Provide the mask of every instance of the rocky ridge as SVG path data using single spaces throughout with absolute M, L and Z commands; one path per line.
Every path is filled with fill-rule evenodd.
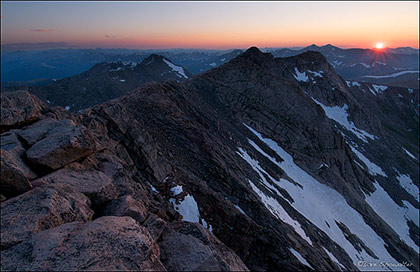
M 408 238 L 397 228 L 369 197 L 383 189 L 397 206 L 419 208 L 418 200 L 398 179 L 406 174 L 418 187 L 418 93 L 406 93 L 407 100 L 398 100 L 402 90 L 396 89 L 374 93 L 367 90 L 373 86 L 353 86 L 339 77 L 321 54 L 311 51 L 295 57 L 277 59 L 253 47 L 237 58 L 184 83 L 174 81 L 147 84 L 124 96 L 75 114 L 58 107 L 49 108 L 27 92 L 13 93 L 27 101 L 24 107 L 42 109 L 19 120 L 21 105 L 3 102 L 13 100 L 12 93 L 2 93 L 2 109 L 9 112 L 10 120 L 15 112 L 17 123 L 8 123 L 2 119 L 2 246 L 2 269 L 11 270 L 58 269 L 101 269 L 106 266 L 116 270 L 262 270 L 365 270 L 354 259 L 409 263 L 408 269 L 418 269 L 418 234 L 418 220 L 407 215 Z M 329 209 L 328 204 L 343 206 L 342 213 L 361 225 L 362 231 Z M 317 211 L 332 215 L 323 222 L 307 213 L 305 202 L 310 205 L 311 213 L 323 218 Z M 388 105 L 401 103 L 398 114 L 387 112 L 383 105 Z M 384 241 L 386 247 L 364 237 L 363 232 Z M 345 120 L 331 113 L 331 108 L 343 115 L 347 113 Z M 327 195 L 319 195 L 316 188 L 322 188 Z

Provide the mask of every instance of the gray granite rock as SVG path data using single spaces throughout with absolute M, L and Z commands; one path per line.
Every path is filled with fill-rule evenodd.
M 101 217 L 92 222 L 86 223 L 75 222 L 62 225 L 39 233 L 27 241 L 1 253 L 2 270 L 47 270 L 74 271 L 82 270 L 105 271 L 167 271 L 159 259 L 159 247 L 154 244 L 147 229 L 141 226 L 133 219 L 129 217 Z
M 89 199 L 82 194 L 67 186 L 55 185 L 57 186 L 49 186 L 41 188 L 36 188 L 23 194 L 8 200 L 1 203 L 1 248 L 2 250 L 29 239 L 34 235 L 39 232 L 68 222 L 79 221 L 83 222 L 89 220 L 94 212 L 89 208 L 90 204 Z

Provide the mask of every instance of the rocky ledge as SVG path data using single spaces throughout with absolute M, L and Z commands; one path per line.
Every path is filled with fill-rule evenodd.
M 59 107 L 50 109 L 34 96 L 24 91 L 2 94 L 1 139 L 1 254 L 2 270 L 155 270 L 228 270 L 243 271 L 248 269 L 239 257 L 201 224 L 182 221 L 180 215 L 173 210 L 167 199 L 158 193 L 139 172 L 130 159 L 126 148 L 116 139 L 109 138 L 102 124 L 90 122 L 88 128 L 83 125 L 81 117 L 72 114 Z

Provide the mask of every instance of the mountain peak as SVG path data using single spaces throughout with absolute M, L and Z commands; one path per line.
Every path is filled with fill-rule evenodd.
M 252 54 L 263 54 L 259 49 L 258 47 L 254 46 L 251 47 L 245 51 L 245 53 Z
M 303 54 L 297 55 L 301 58 L 311 61 L 323 63 L 323 62 L 327 62 L 327 60 L 323 54 L 317 51 L 314 51 L 310 50 L 308 51 L 301 53 Z
M 239 56 L 243 56 L 243 57 L 255 60 L 264 59 L 268 57 L 266 56 L 271 56 L 272 58 L 272 55 L 268 53 L 264 53 L 257 48 L 258 47 L 253 46 L 248 49 L 242 54 Z
M 151 54 L 151 55 L 144 59 L 142 62 L 143 65 L 146 65 L 150 64 L 154 62 L 163 61 L 164 57 L 160 55 L 155 54 Z
M 315 44 L 313 44 L 307 47 L 305 48 L 309 50 L 315 49 L 319 49 L 320 47 Z

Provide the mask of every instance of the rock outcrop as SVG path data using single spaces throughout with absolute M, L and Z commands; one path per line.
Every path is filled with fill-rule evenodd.
M 113 134 L 102 120 L 90 120 L 87 128 L 83 124 L 88 118 L 75 116 L 57 108 L 50 110 L 46 110 L 30 122 L 15 124 L 5 127 L 6 131 L 2 133 L 1 160 L 1 192 L 2 196 L 1 209 L 1 270 L 106 270 L 165 271 L 173 267 L 161 263 L 160 243 L 175 246 L 163 233 L 172 232 L 174 228 L 170 222 L 178 218 L 170 203 L 154 189 L 142 174 L 143 169 L 137 168 L 130 155 L 133 151 L 113 139 Z M 208 254 L 212 257 L 211 266 L 201 265 L 201 269 L 214 267 L 221 268 L 246 268 L 240 258 L 216 238 L 212 237 L 206 244 Z M 180 250 L 175 257 L 171 259 L 173 263 L 189 258 L 191 253 Z M 190 244 L 200 246 L 202 242 L 198 240 L 189 241 L 192 237 L 185 235 L 180 241 L 184 239 Z M 10 101 L 14 99 L 14 93 L 5 93 L 1 95 Z M 38 99 L 33 99 L 31 103 L 38 103 Z M 203 232 L 209 232 L 199 225 Z M 37 106 L 24 105 L 29 108 Z M 188 222 L 178 222 L 182 225 Z
M 167 269 L 173 271 L 248 271 L 248 269 L 236 254 L 235 254 L 201 225 L 197 223 L 175 223 L 168 227 L 162 236 L 160 245 L 161 251 L 161 260 Z
M 1 94 L 1 120 L 0 129 L 2 132 L 8 129 L 21 126 L 35 121 L 40 119 L 42 112 L 47 108 L 45 104 L 39 99 L 35 96 L 28 93 L 24 91 L 18 91 L 14 92 L 10 92 L 6 95 Z
M 0 189 L 3 194 L 7 196 L 14 196 L 27 191 L 32 188 L 32 186 L 28 179 L 25 175 L 24 171 L 19 165 L 19 164 L 8 151 L 1 149 L 1 178 L 2 180 L 0 184 Z
M 159 259 L 159 249 L 153 242 L 147 229 L 137 224 L 135 220 L 129 217 L 121 217 L 105 216 L 88 223 L 69 223 L 40 233 L 11 249 L 2 252 L 1 262 L 3 270 L 28 270 L 32 271 L 47 270 L 67 270 L 74 271 L 78 270 L 111 271 L 127 270 L 134 271 L 165 271 L 165 267 L 161 263 Z M 22 258 L 18 256 L 27 256 Z
M 40 188 L 36 188 L 26 193 L 1 203 L 1 250 L 6 249 L 14 245 L 29 239 L 37 233 L 60 225 L 67 222 L 79 221 L 83 222 L 91 219 L 93 212 L 90 208 L 90 202 L 87 197 L 69 187 L 63 186 L 48 186 Z
M 95 143 L 92 137 L 86 128 L 74 124 L 70 121 L 66 119 L 64 127 L 60 124 L 48 131 L 44 137 L 31 146 L 29 150 L 26 152 L 28 160 L 35 165 L 45 168 L 57 169 L 62 167 L 67 164 L 80 159 L 89 155 L 95 150 Z

